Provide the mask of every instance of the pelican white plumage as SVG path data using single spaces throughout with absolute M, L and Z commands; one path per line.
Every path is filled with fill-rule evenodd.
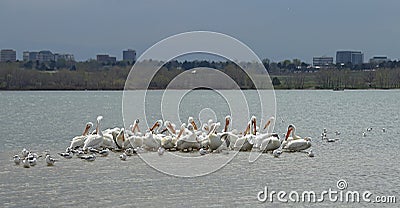
M 192 149 L 200 149 L 200 144 L 197 136 L 195 132 L 194 131 L 194 126 L 193 128 L 192 124 L 188 124 L 187 128 L 189 132 L 187 135 L 181 136 L 179 138 L 176 142 L 176 144 L 175 148 L 178 150 L 184 151 Z M 181 126 L 181 130 L 182 132 L 185 131 L 185 127 L 186 125 L 184 122 Z
M 97 119 L 97 125 L 96 130 L 97 134 L 92 135 L 88 135 L 88 137 L 85 141 L 83 146 L 83 150 L 85 151 L 89 148 L 87 147 L 98 148 L 103 144 L 103 140 L 104 141 L 102 132 L 100 129 L 100 122 L 103 118 L 102 116 L 98 116 Z
M 82 135 L 74 137 L 71 141 L 71 145 L 70 143 L 69 149 L 74 149 L 78 147 L 82 147 L 84 144 L 84 142 L 87 138 L 87 136 L 91 127 L 93 126 L 93 124 L 92 122 L 88 122 L 87 124 L 86 122 L 85 128 L 82 134 Z
M 253 147 L 257 148 L 262 152 L 272 151 L 280 147 L 281 143 L 278 134 L 276 134 L 268 133 L 270 124 L 276 119 L 272 115 L 267 121 L 262 130 L 263 131 L 267 133 L 258 133 L 255 127 L 253 131 L 256 131 L 254 146 Z M 253 119 L 253 125 L 256 125 L 256 120 L 254 116 Z
M 285 140 L 282 143 L 282 148 L 291 151 L 299 151 L 307 149 L 311 147 L 311 140 L 308 136 L 303 139 L 299 136 L 296 135 L 296 129 L 294 125 L 292 124 L 288 126 L 288 130 L 286 134 Z M 293 136 L 291 137 L 290 138 L 290 133 Z
M 165 136 L 161 138 L 161 146 L 165 148 L 166 149 L 171 149 L 175 147 L 178 140 L 182 135 L 185 129 L 185 126 L 181 126 L 181 128 L 178 134 L 179 135 L 176 135 L 176 131 L 174 127 L 170 121 L 166 121 L 165 124 L 166 129 L 167 127 L 168 132 L 170 135 Z
M 243 133 L 243 136 L 239 137 L 236 141 L 234 145 L 233 149 L 237 151 L 249 151 L 252 149 L 253 145 L 254 137 L 252 129 L 251 131 L 251 126 L 253 123 L 253 118 L 252 120 L 248 122 L 246 129 Z M 249 132 L 250 130 L 250 134 L 248 134 Z
M 220 152 L 224 150 L 228 150 L 229 148 L 229 140 L 227 140 L 227 136 L 225 135 L 229 135 L 225 132 L 218 134 L 216 132 L 220 125 L 220 123 L 219 122 L 214 125 L 207 136 L 209 147 L 209 151 L 212 152 Z M 224 131 L 226 129 L 226 125 L 225 124 L 225 128 Z
M 157 135 L 158 132 L 162 126 L 162 120 L 157 120 L 154 125 L 150 128 L 148 132 L 147 131 L 145 135 L 143 138 L 143 145 L 146 149 L 151 150 L 157 150 L 161 145 L 161 136 Z

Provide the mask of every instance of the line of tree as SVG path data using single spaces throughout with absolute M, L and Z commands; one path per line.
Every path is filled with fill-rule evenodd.
M 83 62 L 40 63 L 24 62 L 18 62 L 0 63 L 0 90 L 86 90 L 120 90 L 124 88 L 125 81 L 131 68 L 130 63 L 122 62 L 118 62 L 112 65 L 106 65 L 93 60 Z M 269 73 L 273 84 L 275 88 L 288 89 L 328 89 L 341 88 L 354 89 L 377 88 L 387 89 L 392 88 L 400 88 L 400 62 L 396 61 L 388 62 L 377 65 L 365 65 L 363 71 L 357 68 L 341 65 L 340 68 L 316 69 L 305 63 L 297 59 L 291 61 L 287 60 L 277 63 L 271 62 L 267 59 L 263 59 L 263 64 Z M 248 89 L 254 89 L 254 84 L 245 72 L 238 66 L 232 62 L 202 61 L 172 61 L 164 64 L 150 83 L 150 88 L 157 89 L 165 88 L 171 80 L 182 72 L 186 70 L 198 67 L 205 67 L 214 68 L 223 72 L 230 76 L 241 88 Z M 247 63 L 249 67 L 254 63 Z M 253 73 L 262 73 L 260 70 Z

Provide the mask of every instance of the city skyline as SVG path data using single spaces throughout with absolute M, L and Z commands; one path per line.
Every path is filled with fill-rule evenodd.
M 98 53 L 110 54 L 122 60 L 121 50 L 132 47 L 140 54 L 157 42 L 171 35 L 183 32 L 198 30 L 206 30 L 224 33 L 238 39 L 249 46 L 261 58 L 268 58 L 274 61 L 298 58 L 311 63 L 314 56 L 333 56 L 337 50 L 350 50 L 363 51 L 366 59 L 379 55 L 384 55 L 392 59 L 400 59 L 400 44 L 397 39 L 400 35 L 400 28 L 396 27 L 400 14 L 396 11 L 400 6 L 400 2 L 391 0 L 381 1 L 364 1 L 360 0 L 350 1 L 341 0 L 320 2 L 315 0 L 305 1 L 254 2 L 250 3 L 235 1 L 229 3 L 206 1 L 198 2 L 170 1 L 141 1 L 129 2 L 121 1 L 117 3 L 105 1 L 59 1 L 55 2 L 47 0 L 31 1 L 17 1 L 5 0 L 0 2 L 0 22 L 3 27 L 0 36 L 0 48 L 12 48 L 17 51 L 17 59 L 22 59 L 22 51 L 27 50 L 39 51 L 44 50 L 59 51 L 74 54 L 77 61 L 83 61 L 90 58 L 94 59 Z M 380 15 L 369 15 L 378 11 Z

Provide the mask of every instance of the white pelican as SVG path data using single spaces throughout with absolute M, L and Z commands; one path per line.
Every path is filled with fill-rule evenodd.
M 162 120 L 159 120 L 155 122 L 155 123 L 149 130 L 145 135 L 143 138 L 143 143 L 144 147 L 150 150 L 157 150 L 161 145 L 161 136 L 157 135 L 158 131 L 161 129 L 162 125 Z
M 17 165 L 19 165 L 21 160 L 20 156 L 18 155 L 14 155 L 13 158 L 14 163 Z
M 263 152 L 272 151 L 280 147 L 281 145 L 281 143 L 278 134 L 274 134 L 268 133 L 268 130 L 266 131 L 267 133 L 261 133 L 257 134 L 257 131 L 255 127 L 254 130 L 255 131 L 256 131 L 254 146 L 255 148 L 259 148 L 259 150 Z M 265 129 L 269 128 L 269 127 L 272 121 L 273 122 L 275 118 L 274 117 L 270 117 L 267 121 L 262 130 L 265 132 Z M 256 125 L 256 120 L 254 116 L 253 119 L 253 125 Z
M 282 148 L 291 151 L 299 151 L 307 149 L 311 147 L 311 139 L 308 137 L 307 137 L 303 139 L 299 136 L 296 135 L 296 130 L 295 126 L 291 124 L 291 125 L 288 126 L 288 130 L 286 134 L 285 140 L 282 143 Z M 289 137 L 290 134 L 292 134 L 292 137 Z
M 74 137 L 71 141 L 71 143 L 69 147 L 69 149 L 74 149 L 78 147 L 82 147 L 84 144 L 84 142 L 86 139 L 90 129 L 93 125 L 93 123 L 89 122 L 87 124 L 86 122 L 85 128 L 82 134 L 82 135 Z
M 30 164 L 27 158 L 26 158 L 24 159 L 23 159 L 22 163 L 24 168 L 30 168 Z
M 165 148 L 166 149 L 171 149 L 175 147 L 176 145 L 177 140 L 181 137 L 185 129 L 184 125 L 183 127 L 182 125 L 181 128 L 178 134 L 179 135 L 176 135 L 176 131 L 170 121 L 166 121 L 165 123 L 165 127 L 166 127 L 170 135 L 162 137 L 161 140 L 161 146 Z
M 100 129 L 100 122 L 103 118 L 102 116 L 98 116 L 97 119 L 97 125 L 96 130 L 97 134 L 93 135 L 88 135 L 88 138 L 85 140 L 83 148 L 84 152 L 85 151 L 89 148 L 87 147 L 98 148 L 103 144 L 103 140 L 104 141 L 102 132 Z
M 196 132 L 198 129 L 198 128 L 195 122 L 194 121 L 193 117 L 189 117 L 188 120 L 188 124 L 192 124 L 193 127 Z
M 124 153 L 120 155 L 119 158 L 124 161 L 127 159 L 127 155 Z
M 187 135 L 182 136 L 177 140 L 175 149 L 176 148 L 178 150 L 185 150 L 196 149 L 200 149 L 200 144 L 198 139 L 197 136 L 194 131 L 194 126 L 193 128 L 192 124 L 188 124 L 188 126 L 187 128 L 189 132 Z M 185 130 L 185 128 L 184 128 L 186 124 L 185 123 L 181 125 L 181 129 Z
M 251 124 L 253 124 L 253 118 L 252 120 L 248 122 L 246 129 L 243 134 L 243 136 L 239 137 L 236 141 L 233 147 L 234 150 L 239 151 L 249 151 L 251 150 L 253 146 L 252 142 L 254 139 L 253 131 L 251 129 Z M 248 134 L 249 132 L 250 130 L 250 134 Z
M 57 160 L 53 158 L 48 154 L 47 154 L 45 158 L 45 160 L 47 164 L 47 166 L 53 166 L 54 164 Z
M 227 140 L 227 136 L 224 135 L 228 135 L 227 133 L 217 134 L 216 132 L 220 125 L 219 121 L 218 123 L 215 124 L 207 136 L 209 147 L 209 151 L 211 152 L 215 151 L 216 152 L 220 152 L 224 150 L 228 150 L 229 145 L 229 141 Z

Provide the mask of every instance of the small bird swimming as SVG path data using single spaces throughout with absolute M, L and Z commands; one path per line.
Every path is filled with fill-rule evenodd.
M 163 147 L 159 147 L 158 150 L 158 155 L 160 155 L 160 156 L 164 154 L 165 150 Z
M 208 153 L 205 149 L 201 148 L 200 149 L 199 151 L 200 155 L 204 155 Z
M 125 150 L 124 153 L 126 156 L 132 156 L 137 153 L 135 149 L 131 148 L 129 148 Z
M 314 157 L 314 154 L 312 150 L 308 150 L 310 151 L 307 153 L 309 157 Z
M 23 159 L 22 163 L 24 168 L 30 168 L 30 164 L 27 158 L 26 158 L 24 159 Z
M 100 155 L 104 157 L 109 155 L 109 149 L 105 148 L 107 149 L 104 149 L 98 152 Z
M 53 158 L 48 154 L 47 156 L 46 154 L 45 160 L 47 164 L 47 166 L 53 166 L 54 164 L 57 160 Z
M 127 155 L 124 153 L 119 156 L 119 158 L 123 161 L 125 161 L 127 159 Z
M 61 153 L 58 153 L 59 155 L 67 159 L 71 159 L 73 157 L 73 153 L 71 152 L 65 152 Z
M 13 158 L 14 163 L 17 165 L 19 165 L 21 161 L 21 159 L 19 155 L 14 155 Z
M 26 148 L 22 148 L 24 149 L 21 151 L 21 154 L 23 158 L 27 157 L 30 152 L 30 150 L 29 152 Z
M 386 132 L 386 129 L 384 128 L 381 129 L 383 130 L 381 131 Z
M 96 157 L 94 154 L 90 154 L 92 155 L 80 156 L 80 158 L 90 162 L 95 161 Z
M 31 159 L 28 158 L 28 163 L 29 161 L 30 166 L 35 166 L 37 164 L 37 160 L 35 157 Z
M 274 157 L 279 157 L 282 153 L 283 152 L 279 149 L 275 149 L 272 154 L 273 154 Z

